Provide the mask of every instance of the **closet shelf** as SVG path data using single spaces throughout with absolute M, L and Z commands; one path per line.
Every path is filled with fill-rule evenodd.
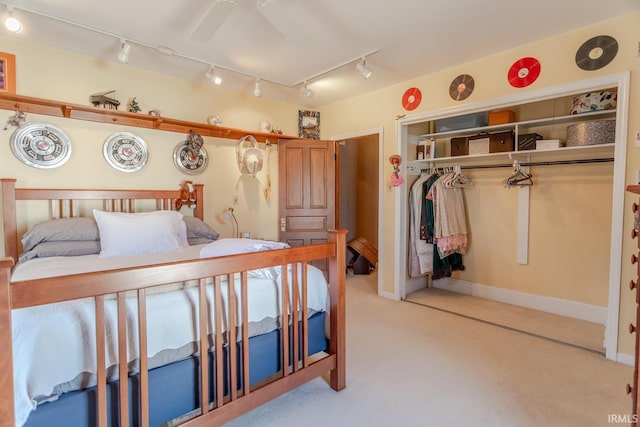
M 252 135 L 257 141 L 275 143 L 279 140 L 290 139 L 304 139 L 300 137 L 250 131 L 181 120 L 170 118 L 94 107 L 14 94 L 0 93 L 0 109 L 8 110 L 88 121 L 159 130 L 186 134 L 189 130 L 193 130 L 202 136 L 230 139 L 238 139 L 247 135 Z
M 543 118 L 512 122 L 503 124 L 462 129 L 448 131 L 423 134 L 418 137 L 423 138 L 427 138 L 453 136 L 467 136 L 482 133 L 487 133 L 514 129 L 517 132 L 520 127 L 540 126 L 564 123 L 587 121 L 597 119 L 615 118 L 617 110 L 613 109 L 608 110 L 603 110 L 577 114 Z
M 564 147 L 556 149 L 544 150 L 534 150 L 516 151 L 464 156 L 443 157 L 420 160 L 415 160 L 407 162 L 407 170 L 412 173 L 419 174 L 421 170 L 435 167 L 460 166 L 472 166 L 487 164 L 512 164 L 515 159 L 521 162 L 538 161 L 550 161 L 583 160 L 597 159 L 613 157 L 615 149 L 615 143 L 610 144 L 588 145 L 584 146 Z

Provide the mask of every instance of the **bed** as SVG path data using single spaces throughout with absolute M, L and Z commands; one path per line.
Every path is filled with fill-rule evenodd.
M 190 224 L 180 229 L 179 224 L 203 223 L 203 185 L 188 182 L 174 190 L 87 190 L 16 188 L 16 179 L 2 179 L 2 207 L 6 257 L 0 260 L 0 341 L 4 350 L 0 356 L 0 426 L 39 426 L 220 425 L 318 376 L 327 374 L 331 388 L 338 391 L 345 387 L 345 230 L 329 230 L 327 243 L 289 248 L 270 242 L 239 239 L 198 240 Z M 96 216 L 99 248 L 76 253 L 82 245 L 73 244 L 70 253 L 41 254 L 25 259 L 26 249 L 24 229 L 22 217 L 35 224 L 66 223 L 73 235 L 83 234 L 83 216 Z M 141 229 L 141 215 L 147 224 L 161 217 L 182 246 L 176 251 L 118 253 L 106 256 L 126 221 Z M 46 203 L 49 214 L 44 220 L 34 221 L 35 203 Z M 326 266 L 326 272 L 313 265 Z

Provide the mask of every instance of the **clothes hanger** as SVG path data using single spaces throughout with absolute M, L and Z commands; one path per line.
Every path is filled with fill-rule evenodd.
M 510 188 L 516 186 L 529 186 L 533 185 L 532 174 L 529 173 L 522 170 L 517 160 L 514 163 L 514 170 L 512 174 L 505 180 L 505 187 Z

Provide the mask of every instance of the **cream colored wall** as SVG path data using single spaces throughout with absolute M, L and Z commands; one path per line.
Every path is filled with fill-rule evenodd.
M 457 276 L 474 282 L 532 293 L 570 299 L 596 305 L 607 306 L 610 231 L 611 223 L 611 164 L 539 168 L 533 170 L 538 179 L 531 193 L 530 256 L 528 266 L 517 265 L 513 254 L 509 260 L 503 255 L 515 253 L 517 206 L 517 193 L 501 188 L 505 170 L 474 172 L 474 190 L 467 192 L 467 207 L 474 217 L 470 221 L 472 245 L 469 255 L 465 257 L 466 271 Z M 472 74 L 476 83 L 474 92 L 465 102 L 474 102 L 630 70 L 631 74 L 628 151 L 626 183 L 633 183 L 635 170 L 640 169 L 640 149 L 635 147 L 632 138 L 640 128 L 640 86 L 637 81 L 640 62 L 637 52 L 640 35 L 640 13 L 634 13 L 528 45 L 327 106 L 321 109 L 323 120 L 323 135 L 340 135 L 383 126 L 384 130 L 384 152 L 385 174 L 391 174 L 391 167 L 386 159 L 397 150 L 395 115 L 406 114 L 400 103 L 403 92 L 411 86 L 419 87 L 424 95 L 416 114 L 449 108 L 460 104 L 451 99 L 448 92 L 450 82 L 459 74 Z M 635 304 L 626 284 L 637 274 L 628 261 L 632 252 L 637 251 L 636 242 L 629 239 L 633 218 L 627 208 L 625 214 L 621 288 L 619 352 L 633 354 L 633 340 L 623 326 L 635 321 Z M 586 40 L 598 34 L 607 34 L 616 38 L 619 44 L 618 56 L 607 66 L 597 71 L 583 71 L 574 62 L 576 49 Z M 542 70 L 537 81 L 526 89 L 513 88 L 507 81 L 507 71 L 516 60 L 525 56 L 534 56 L 541 62 Z M 384 222 L 379 246 L 392 249 L 397 238 L 393 231 L 397 209 L 394 189 L 385 188 L 383 192 Z M 394 250 L 387 250 L 382 255 L 384 292 L 394 293 Z M 625 207 L 637 197 L 626 196 Z M 485 202 L 490 194 L 491 205 Z
M 56 169 L 37 169 L 22 164 L 11 153 L 9 141 L 14 128 L 0 132 L 0 176 L 18 178 L 18 186 L 33 187 L 176 188 L 182 180 L 188 179 L 205 184 L 206 200 L 205 210 L 206 220 L 224 236 L 232 236 L 232 225 L 219 222 L 215 216 L 226 207 L 232 205 L 234 195 L 238 195 L 238 205 L 234 206 L 241 230 L 251 232 L 253 236 L 277 239 L 277 147 L 270 147 L 272 192 L 269 201 L 265 200 L 263 192 L 266 175 L 266 163 L 257 180 L 251 177 L 241 176 L 236 165 L 235 140 L 205 137 L 205 146 L 209 155 L 209 165 L 201 175 L 190 176 L 182 173 L 174 166 L 172 154 L 175 146 L 186 138 L 184 134 L 27 114 L 27 121 L 42 121 L 60 126 L 72 140 L 73 153 L 67 163 Z M 121 101 L 120 110 L 125 110 L 128 99 L 135 96 L 145 113 L 152 108 L 160 109 L 163 116 L 184 120 L 204 123 L 209 114 L 219 114 L 224 126 L 257 131 L 261 120 L 266 120 L 281 127 L 286 134 L 297 134 L 297 107 L 225 90 L 205 83 L 197 83 L 148 72 L 114 62 L 100 62 L 84 56 L 29 43 L 13 37 L 0 37 L 0 50 L 16 54 L 17 94 L 88 105 L 90 94 L 115 89 L 115 97 Z M 102 156 L 102 146 L 105 138 L 116 131 L 129 131 L 143 138 L 149 147 L 149 161 L 142 170 L 132 173 L 119 172 L 109 166 Z M 4 122 L 13 112 L 0 109 L 0 121 Z

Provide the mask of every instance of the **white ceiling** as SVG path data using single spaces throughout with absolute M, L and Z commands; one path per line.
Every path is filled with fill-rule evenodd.
M 262 96 L 312 108 L 421 76 L 544 38 L 640 9 L 640 0 L 542 0 L 528 1 L 506 0 L 404 0 L 382 1 L 358 0 L 268 0 L 264 10 L 289 23 L 288 28 L 295 31 L 296 36 L 284 35 L 285 27 L 272 25 L 258 7 L 256 0 L 212 0 L 17 0 L 0 4 L 14 6 L 14 15 L 24 22 L 23 32 L 11 36 L 116 62 L 121 37 L 133 41 L 128 65 L 204 83 L 208 64 L 217 65 L 225 88 L 253 93 L 255 77 L 262 79 Z M 224 6 L 230 6 L 231 12 L 209 40 L 196 41 L 193 32 L 213 5 L 212 16 Z M 369 79 L 363 79 L 355 69 L 358 58 L 367 54 L 366 65 L 374 72 Z M 316 95 L 307 99 L 300 90 L 305 79 Z M 175 55 L 161 54 L 157 48 L 169 48 Z M 0 7 L 0 15 L 8 15 L 7 10 Z

